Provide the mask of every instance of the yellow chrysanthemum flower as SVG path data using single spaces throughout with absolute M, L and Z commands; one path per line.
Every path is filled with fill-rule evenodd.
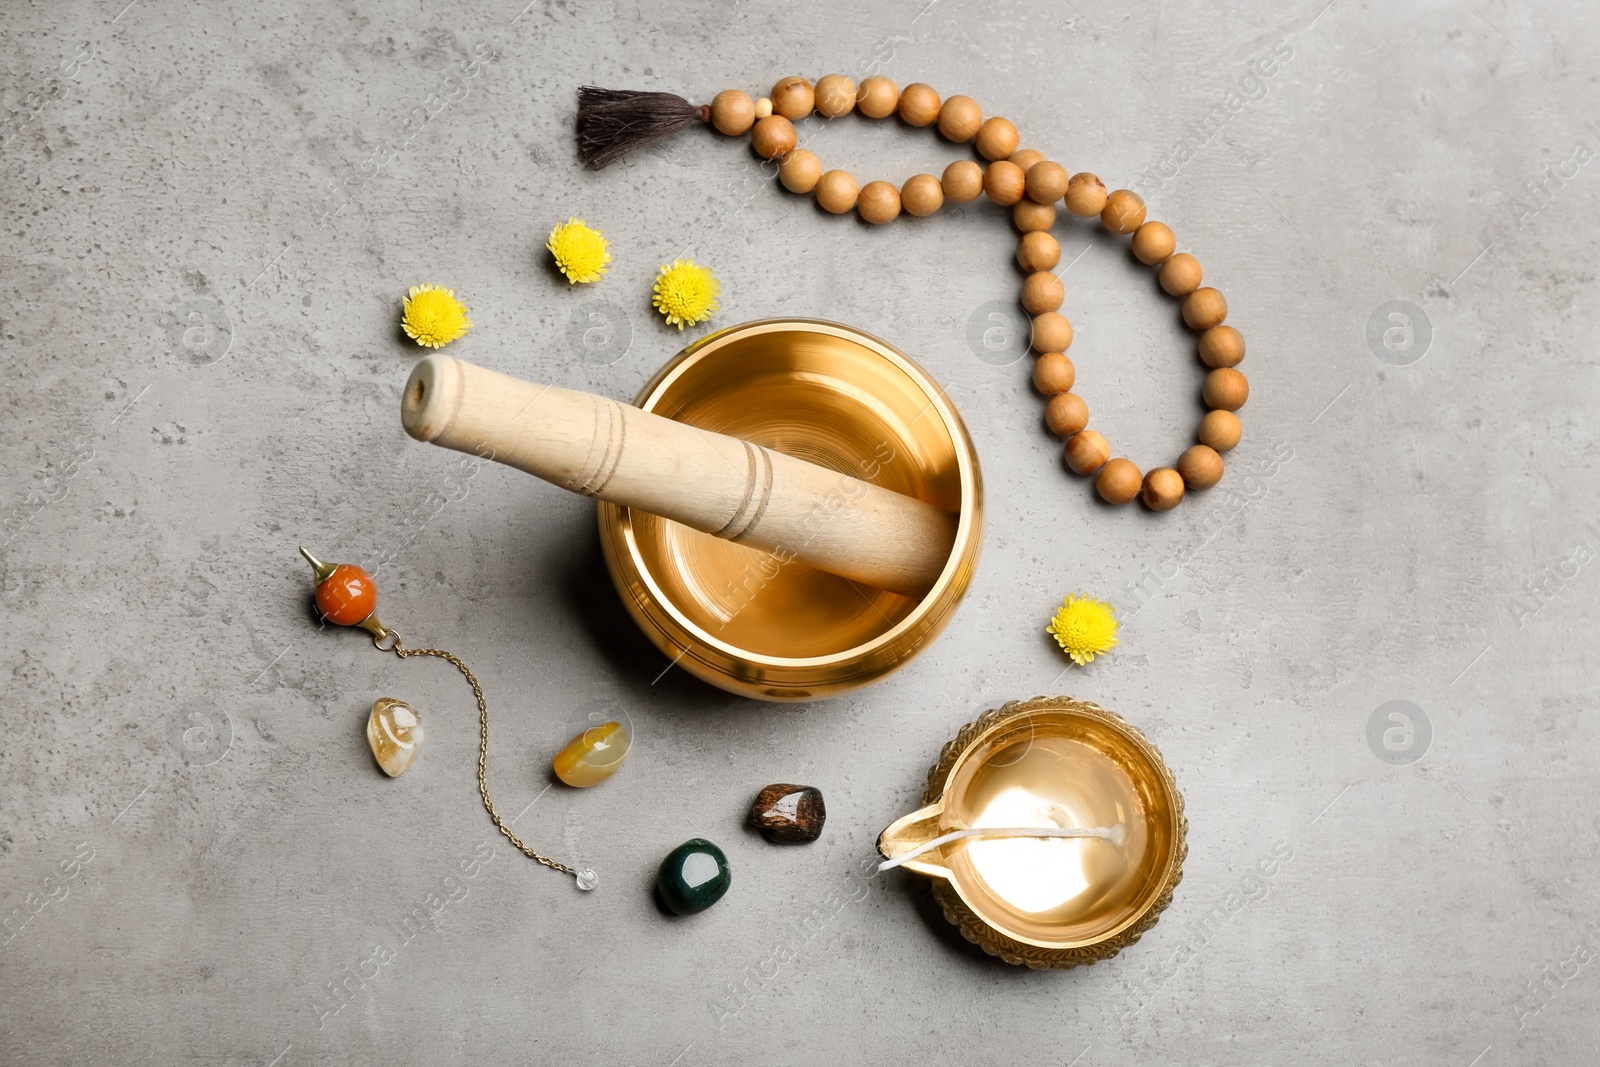
M 464 335 L 473 325 L 467 316 L 467 308 L 456 298 L 453 290 L 428 284 L 410 287 L 403 309 L 402 326 L 407 335 L 423 347 L 438 348 Z
M 1055 614 L 1047 629 L 1076 665 L 1083 666 L 1092 661 L 1097 655 L 1106 653 L 1118 643 L 1116 635 L 1119 628 L 1114 607 L 1108 603 L 1086 597 L 1072 595 L 1064 598 L 1062 606 Z
M 552 229 L 546 247 L 551 252 L 558 267 L 570 283 L 590 283 L 600 279 L 611 259 L 606 239 L 600 233 L 586 225 L 584 220 L 574 217 Z
M 654 288 L 652 303 L 665 317 L 667 324 L 677 326 L 681 331 L 685 325 L 695 325 L 708 319 L 720 310 L 717 301 L 720 290 L 720 282 L 708 268 L 696 264 L 691 260 L 675 259 L 671 265 L 661 266 Z

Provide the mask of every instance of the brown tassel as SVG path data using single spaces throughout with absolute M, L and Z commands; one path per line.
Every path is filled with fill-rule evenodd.
M 629 152 L 674 134 L 696 121 L 709 122 L 710 107 L 693 105 L 681 97 L 668 93 L 605 89 L 592 86 L 584 86 L 579 89 L 577 120 L 578 155 L 582 163 L 590 169 L 601 169 Z

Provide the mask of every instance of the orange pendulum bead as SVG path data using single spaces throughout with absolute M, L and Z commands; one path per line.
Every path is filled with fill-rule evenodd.
M 377 594 L 375 581 L 364 569 L 352 564 L 328 564 L 317 559 L 302 547 L 300 551 L 312 567 L 316 584 L 315 600 L 318 611 L 328 622 L 343 626 L 359 626 L 372 634 L 375 644 L 380 644 L 394 634 L 376 618 Z

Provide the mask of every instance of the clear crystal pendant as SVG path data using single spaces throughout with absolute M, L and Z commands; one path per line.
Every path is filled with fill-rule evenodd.
M 585 867 L 577 871 L 575 876 L 577 888 L 583 891 L 592 891 L 598 884 L 597 872 L 591 868 Z

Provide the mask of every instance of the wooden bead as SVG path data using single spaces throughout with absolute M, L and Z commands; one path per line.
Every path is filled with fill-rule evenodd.
M 1224 410 L 1212 410 L 1202 419 L 1197 436 L 1200 443 L 1220 453 L 1229 451 L 1238 444 L 1242 433 L 1241 421 L 1232 412 Z
M 937 123 L 939 133 L 948 140 L 957 143 L 965 143 L 975 137 L 983 121 L 980 105 L 969 96 L 955 95 L 944 101 L 940 108 Z
M 983 122 L 978 130 L 976 147 L 979 154 L 987 160 L 996 161 L 1010 158 L 1017 149 L 1019 137 L 1016 127 L 1008 120 L 998 117 L 991 117 Z
M 1013 223 L 1020 232 L 1048 231 L 1054 226 L 1056 211 L 1053 205 L 1039 203 L 1025 197 L 1013 207 Z
M 1008 161 L 1002 160 L 990 163 L 984 172 L 983 189 L 992 201 L 1003 206 L 1009 206 L 1017 203 L 1023 198 L 1025 176 L 1020 167 Z
M 1198 330 L 1207 330 L 1222 323 L 1226 317 L 1227 311 L 1226 299 L 1220 291 L 1211 287 L 1202 287 L 1190 292 L 1182 301 L 1182 315 L 1185 322 L 1190 328 Z
M 1048 232 L 1034 231 L 1023 234 L 1018 243 L 1016 256 L 1019 266 L 1025 271 L 1031 273 L 1053 270 L 1060 260 L 1060 245 Z
M 1185 484 L 1183 478 L 1177 470 L 1169 467 L 1161 467 L 1152 470 L 1145 477 L 1142 484 L 1142 498 L 1145 505 L 1153 511 L 1166 511 L 1176 506 L 1183 499 Z
M 799 194 L 808 194 L 815 188 L 822 173 L 822 165 L 820 159 L 809 150 L 799 149 L 789 153 L 779 165 L 778 174 L 780 182 L 791 192 Z
M 1084 172 L 1071 176 L 1064 198 L 1068 210 L 1078 217 L 1087 218 L 1097 215 L 1104 209 L 1108 196 L 1104 183 L 1095 174 Z
M 819 79 L 815 87 L 815 107 L 818 113 L 829 118 L 837 118 L 848 114 L 855 109 L 858 91 L 855 82 L 847 76 L 838 74 L 830 74 Z
M 1241 362 L 1245 354 L 1245 342 L 1239 331 L 1231 326 L 1218 324 L 1201 334 L 1198 344 L 1199 356 L 1207 366 L 1214 368 L 1233 367 Z
M 877 75 L 866 78 L 861 84 L 857 93 L 857 106 L 859 111 L 868 118 L 879 119 L 887 117 L 896 111 L 900 94 L 896 83 L 887 77 Z
M 1041 160 L 1026 171 L 1026 192 L 1030 199 L 1041 204 L 1052 204 L 1065 195 L 1070 179 L 1068 172 L 1061 164 L 1047 160 Z
M 711 107 L 711 123 L 720 133 L 731 136 L 739 136 L 749 131 L 756 119 L 754 100 L 741 90 L 729 89 L 718 93 L 714 98 Z
M 1186 486 L 1193 490 L 1203 490 L 1214 487 L 1224 474 L 1224 464 L 1217 451 L 1207 445 L 1199 444 L 1190 447 L 1179 458 L 1176 467 Z
M 1189 253 L 1178 253 L 1167 258 L 1160 268 L 1158 276 L 1161 286 L 1170 296 L 1185 296 L 1199 287 L 1202 276 L 1202 270 L 1197 260 Z
M 1058 312 L 1046 312 L 1033 317 L 1030 340 L 1033 350 L 1038 353 L 1055 352 L 1064 352 L 1070 347 L 1073 337 L 1073 330 L 1069 320 Z
M 756 121 L 752 134 L 752 145 L 758 154 L 768 159 L 780 158 L 794 149 L 797 143 L 797 134 L 795 128 L 788 119 L 777 114 Z
M 755 116 L 757 120 L 772 116 L 773 112 L 772 104 L 770 99 L 766 97 L 762 97 L 757 99 L 754 104 L 755 112 Z
M 1234 368 L 1218 368 L 1209 372 L 1203 382 L 1202 395 L 1207 406 L 1215 410 L 1236 411 L 1246 403 L 1249 391 L 1247 378 Z
M 1135 231 L 1131 243 L 1133 253 L 1143 264 L 1152 265 L 1160 263 L 1172 255 L 1175 249 L 1175 236 L 1169 227 L 1159 222 L 1146 222 Z
M 1137 230 L 1144 222 L 1146 215 L 1146 207 L 1142 197 L 1130 190 L 1120 189 L 1110 194 L 1104 207 L 1100 213 L 1101 222 L 1107 229 L 1119 234 L 1130 234 Z
M 1015 152 L 1009 157 L 1009 161 L 1021 167 L 1025 173 L 1033 166 L 1045 158 L 1040 151 L 1031 149 L 1021 149 Z
M 901 92 L 898 103 L 898 112 L 903 121 L 914 127 L 925 127 L 935 122 L 939 114 L 941 101 L 939 95 L 932 87 L 922 83 L 914 83 L 909 85 Z
M 889 182 L 878 180 L 870 182 L 860 190 L 856 206 L 861 218 L 871 224 L 880 225 L 890 222 L 900 215 L 902 204 L 899 190 Z
M 1021 291 L 1021 303 L 1030 316 L 1058 310 L 1064 301 L 1064 287 L 1061 279 L 1049 271 L 1030 274 L 1024 281 Z
M 1142 484 L 1142 478 L 1138 467 L 1129 460 L 1119 457 L 1106 462 L 1099 470 L 1095 484 L 1096 491 L 1107 503 L 1118 505 L 1126 504 L 1139 494 Z
M 924 217 L 934 214 L 942 207 L 944 196 L 940 180 L 931 174 L 918 174 L 907 180 L 901 189 L 901 200 L 905 211 L 913 216 Z
M 854 208 L 858 195 L 858 186 L 854 178 L 846 171 L 835 169 L 822 174 L 815 187 L 817 203 L 825 210 L 834 214 L 845 214 Z
M 774 113 L 791 120 L 796 120 L 809 116 L 814 108 L 815 100 L 814 91 L 811 83 L 802 77 L 790 76 L 782 79 L 775 84 L 770 95 Z
M 973 201 L 983 192 L 984 176 L 983 167 L 971 160 L 959 160 L 950 164 L 942 174 L 941 185 L 945 198 L 954 203 L 967 203 Z
M 1032 379 L 1035 388 L 1042 394 L 1048 397 L 1063 393 L 1069 392 L 1075 382 L 1075 368 L 1070 359 L 1062 353 L 1056 352 L 1042 353 L 1034 364 Z
M 1069 468 L 1075 473 L 1081 475 L 1092 474 L 1104 466 L 1110 456 L 1109 444 L 1104 436 L 1095 431 L 1085 429 L 1074 435 L 1064 445 L 1064 457 Z
M 1046 407 L 1046 422 L 1052 432 L 1063 438 L 1081 432 L 1088 424 L 1088 411 L 1086 405 L 1080 396 L 1069 391 L 1052 396 Z

